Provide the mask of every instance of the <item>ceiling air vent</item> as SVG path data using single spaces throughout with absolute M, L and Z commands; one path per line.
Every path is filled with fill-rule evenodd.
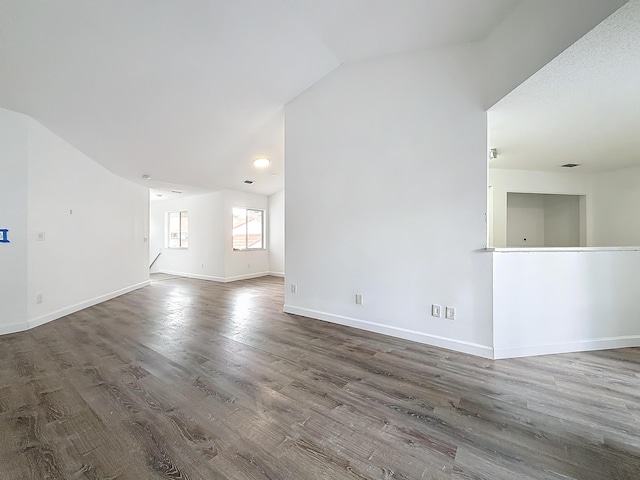
M 251 180 L 246 180 L 242 183 L 249 185 L 253 184 L 255 182 Z
M 561 165 L 561 167 L 566 168 L 573 168 L 578 166 L 581 164 L 570 163 L 565 164 Z

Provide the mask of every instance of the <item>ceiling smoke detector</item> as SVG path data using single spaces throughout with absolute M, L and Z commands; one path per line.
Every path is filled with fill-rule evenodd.
M 566 168 L 573 168 L 579 166 L 580 166 L 580 164 L 572 163 L 569 163 L 561 165 L 561 167 Z
M 142 174 L 142 178 L 146 180 L 148 180 L 152 177 L 148 174 L 144 174 L 143 176 Z

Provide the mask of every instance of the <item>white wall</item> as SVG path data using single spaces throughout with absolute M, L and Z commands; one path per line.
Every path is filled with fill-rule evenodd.
M 27 299 L 29 323 L 33 326 L 131 290 L 148 284 L 148 189 L 116 176 L 99 165 L 35 121 L 30 120 L 28 147 L 28 278 Z M 38 232 L 45 232 L 45 241 L 38 241 Z M 37 305 L 36 297 L 41 292 L 44 301 Z
M 160 250 L 161 254 L 152 271 L 162 271 L 217 280 L 223 280 L 225 276 L 224 246 L 225 242 L 222 226 L 224 222 L 223 207 L 223 196 L 221 192 L 205 194 L 171 200 L 152 200 L 150 210 L 150 263 Z M 173 249 L 165 248 L 165 213 L 184 210 L 188 211 L 189 233 L 187 249 Z
M 544 233 L 545 231 L 544 245 L 548 247 L 574 247 L 581 246 L 580 240 L 581 224 L 585 220 L 581 218 L 581 210 L 580 205 L 582 197 L 571 195 L 544 195 Z
M 544 198 L 540 195 L 536 194 L 516 193 L 508 193 L 507 198 L 507 245 L 510 247 L 539 247 L 545 245 L 545 219 Z
M 638 300 L 638 272 L 640 268 L 640 251 L 613 251 L 551 252 L 494 252 L 494 337 L 496 358 L 633 346 L 640 346 L 640 304 Z
M 573 195 L 586 196 L 580 204 L 580 217 L 585 219 L 584 225 L 580 225 L 580 246 L 640 246 L 640 217 L 637 213 L 640 202 L 640 166 L 602 173 L 584 174 L 573 172 L 561 173 L 534 171 L 499 169 L 489 169 L 489 192 L 492 196 L 489 203 L 492 207 L 489 217 L 492 243 L 494 247 L 507 247 L 507 192 Z M 546 205 L 546 212 L 551 213 L 550 205 Z M 553 245 L 556 240 L 550 239 Z M 567 228 L 575 228 L 565 224 Z
M 268 210 L 268 200 L 265 196 L 229 190 L 223 191 L 170 200 L 155 200 L 151 202 L 150 247 L 149 263 L 154 259 L 158 252 L 162 252 L 152 271 L 171 273 L 191 277 L 224 282 L 265 275 L 269 272 L 269 250 L 249 251 L 232 251 L 232 210 L 234 206 Z M 187 249 L 173 249 L 165 248 L 165 213 L 184 210 L 188 211 L 189 223 L 189 244 Z M 268 211 L 266 215 L 268 222 Z
M 640 166 L 639 166 L 604 173 L 597 175 L 594 181 L 594 219 L 598 228 L 594 235 L 594 246 L 640 246 Z
M 3 274 L 0 285 L 0 333 L 7 333 L 33 327 L 148 284 L 148 245 L 146 238 L 148 227 L 148 190 L 115 176 L 29 117 L 0 109 L 0 153 L 2 174 L 0 178 L 0 202 L 2 209 L 0 228 L 10 228 L 10 244 L 0 244 L 0 256 Z M 42 303 L 37 303 L 37 294 L 42 294 Z M 37 240 L 40 233 L 44 234 L 44 240 Z
M 488 356 L 492 355 L 492 277 L 491 255 L 483 251 L 486 240 L 486 117 L 476 79 L 482 68 L 474 46 L 397 56 L 339 68 L 286 107 L 286 270 L 285 311 Z M 430 317 L 431 303 L 457 307 L 456 321 Z M 364 305 L 355 305 L 354 294 L 364 295 Z M 292 294 L 288 285 L 297 283 L 298 293 Z
M 269 234 L 268 238 L 269 260 L 269 270 L 272 275 L 284 276 L 285 267 L 284 262 L 285 243 L 284 204 L 284 197 L 285 199 L 284 189 L 269 196 Z
M 585 212 L 581 212 L 581 217 L 585 219 L 580 241 L 581 246 L 594 246 L 594 236 L 595 222 L 593 216 L 594 208 L 593 179 L 592 175 L 573 172 L 561 173 L 538 171 L 534 171 L 499 169 L 489 168 L 489 190 L 493 195 L 491 202 L 493 208 L 490 223 L 492 230 L 493 247 L 504 247 L 508 246 L 507 237 L 507 192 L 526 193 L 577 195 L 585 196 L 584 205 Z
M 238 251 L 233 251 L 232 230 L 232 211 L 233 207 L 242 207 L 263 210 L 265 216 L 263 220 L 266 222 L 265 226 L 268 226 L 268 197 L 260 195 L 230 190 L 223 191 L 224 199 L 224 220 L 222 224 L 224 228 L 225 276 L 228 281 L 249 278 L 268 274 L 269 270 L 269 255 L 268 250 Z M 265 234 L 269 232 L 265 228 Z
M 0 109 L 0 229 L 9 229 L 8 238 L 11 243 L 0 243 L 0 334 L 28 329 L 26 296 L 27 284 L 27 131 L 28 117 L 8 110 Z

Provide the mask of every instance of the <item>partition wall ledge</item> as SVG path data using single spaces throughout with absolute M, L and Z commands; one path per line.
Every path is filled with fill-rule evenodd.
M 618 247 L 512 247 L 504 248 L 486 247 L 485 250 L 489 252 L 504 253 L 515 253 L 538 252 L 550 253 L 565 252 L 600 252 L 623 251 L 640 251 L 640 246 L 620 246 Z

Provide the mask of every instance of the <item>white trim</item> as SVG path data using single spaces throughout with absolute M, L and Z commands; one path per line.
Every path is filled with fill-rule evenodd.
M 188 278 L 211 281 L 222 283 L 227 283 L 240 280 L 250 279 L 262 277 L 267 276 L 272 274 L 269 272 L 263 272 L 241 275 L 230 277 L 218 277 L 206 275 L 194 274 L 182 272 L 170 271 L 171 270 L 160 269 L 159 273 L 178 276 Z
M 579 340 L 565 343 L 534 345 L 525 345 L 501 347 L 494 347 L 495 359 L 501 359 L 534 356 L 539 355 L 567 353 L 598 350 L 622 348 L 635 347 L 640 347 L 640 335 L 629 335 L 631 336 L 612 337 L 608 337 L 593 339 Z
M 284 305 L 283 312 L 303 316 L 338 324 L 373 332 L 413 341 L 473 355 L 489 359 L 493 359 L 493 348 L 483 345 L 429 334 L 358 319 L 297 307 L 290 305 Z
M 163 269 L 160 269 L 158 273 L 160 273 L 177 276 L 187 278 L 191 278 L 210 281 L 219 282 L 224 283 L 225 279 L 221 277 L 207 276 L 208 275 L 191 274 L 183 272 L 180 272 Z
M 285 277 L 285 273 L 283 272 L 269 272 L 268 275 L 273 276 L 280 277 L 284 278 Z
M 269 275 L 269 272 L 260 272 L 258 273 L 248 274 L 235 276 L 231 277 L 226 277 L 224 280 L 225 283 L 241 280 L 251 279 L 256 278 L 267 276 Z
M 28 329 L 34 328 L 54 320 L 106 301 L 130 292 L 147 286 L 151 283 L 147 280 L 91 299 L 90 299 L 52 312 L 33 319 L 28 319 Z
M 539 252 L 551 253 L 554 252 L 575 252 L 579 253 L 588 252 L 601 252 L 620 251 L 624 252 L 629 251 L 640 251 L 640 247 L 636 246 L 628 246 L 626 247 L 517 247 L 499 248 L 487 247 L 486 250 L 490 252 L 501 253 L 516 253 Z
M 4 335 L 9 334 L 25 331 L 29 329 L 28 322 L 23 322 L 21 323 L 16 323 L 8 325 L 0 325 L 0 335 Z

